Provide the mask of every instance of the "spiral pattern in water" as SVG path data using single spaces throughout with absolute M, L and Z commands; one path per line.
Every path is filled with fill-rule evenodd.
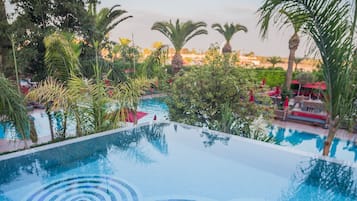
M 124 182 L 107 176 L 80 176 L 76 177 L 72 177 L 63 179 L 49 184 L 43 187 L 35 192 L 25 200 L 30 201 L 102 201 L 106 200 L 111 201 L 139 201 L 138 196 L 134 189 L 130 186 Z

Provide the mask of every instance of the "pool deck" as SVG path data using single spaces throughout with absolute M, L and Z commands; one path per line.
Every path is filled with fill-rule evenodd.
M 327 136 L 328 134 L 328 129 L 325 129 L 318 126 L 311 126 L 297 123 L 284 121 L 274 120 L 272 123 L 277 126 L 306 132 L 311 133 Z M 21 149 L 24 149 L 24 142 L 19 140 L 13 141 L 15 140 L 0 140 L 0 153 L 9 152 Z M 357 134 L 354 134 L 340 128 L 337 132 L 336 136 L 341 139 L 346 140 L 353 141 L 357 142 Z M 41 137 L 39 138 L 37 143 L 38 144 L 46 143 L 50 141 L 50 136 L 44 136 L 46 137 Z M 31 142 L 31 140 L 27 140 L 28 146 L 32 146 L 36 144 Z M 152 98 L 151 94 L 150 96 L 146 98 Z M 158 96 L 154 96 L 157 97 L 162 97 L 162 95 Z M 159 94 L 155 94 L 153 95 L 157 95 Z

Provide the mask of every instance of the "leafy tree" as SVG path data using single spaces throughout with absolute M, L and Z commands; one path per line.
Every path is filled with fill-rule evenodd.
M 248 32 L 247 31 L 249 30 L 244 26 L 239 24 L 235 24 L 231 23 L 232 24 L 225 23 L 223 26 L 217 23 L 216 23 L 212 25 L 213 30 L 214 29 L 224 36 L 226 42 L 223 48 L 222 49 L 222 53 L 230 53 L 232 52 L 232 48 L 231 47 L 230 42 L 234 34 L 240 31 Z
M 275 65 L 281 62 L 282 62 L 281 58 L 277 56 L 272 56 L 274 57 L 270 57 L 267 59 L 267 63 L 268 62 L 272 64 L 272 68 L 275 68 Z
M 262 37 L 266 37 L 269 24 L 272 18 L 279 19 L 274 21 L 275 24 L 280 24 L 280 28 L 287 26 L 292 25 L 294 32 L 290 39 L 289 40 L 289 46 L 288 46 L 290 51 L 289 55 L 287 72 L 286 75 L 285 87 L 289 90 L 291 85 L 293 70 L 293 66 L 295 58 L 295 53 L 299 45 L 300 41 L 299 35 L 298 34 L 300 31 L 303 25 L 304 20 L 298 20 L 294 18 L 293 14 L 289 13 L 289 10 L 283 8 L 278 11 L 280 12 L 271 12 L 268 16 L 265 12 L 264 14 L 264 9 L 261 7 L 258 11 L 259 14 L 260 12 L 260 17 L 259 22 L 261 26 L 261 29 L 260 27 Z M 301 19 L 305 16 L 301 15 L 300 17 Z M 284 18 L 283 20 L 281 19 Z
M 2 0 L 0 2 L 0 73 L 4 73 L 6 68 L 8 65 L 8 55 L 10 50 L 11 44 L 7 33 L 5 31 L 9 29 L 9 24 L 8 24 L 6 12 L 5 7 L 5 2 L 6 1 Z
M 29 135 L 29 119 L 27 115 L 27 110 L 24 103 L 24 99 L 22 95 L 18 91 L 10 82 L 10 81 L 2 75 L 0 75 L 0 92 L 1 90 L 0 97 L 0 121 L 2 122 L 7 121 L 11 122 L 16 129 L 21 135 L 22 139 L 23 139 L 25 144 L 25 148 L 27 148 L 27 144 L 26 140 L 28 139 Z
M 76 33 L 81 36 L 88 27 L 89 26 L 85 26 L 87 19 L 83 1 L 79 0 L 68 1 L 52 0 L 35 1 L 33 0 L 13 0 L 9 1 L 15 6 L 15 14 L 16 18 L 11 25 L 10 33 L 15 35 L 15 39 L 17 46 L 22 48 L 17 48 L 18 50 L 17 54 L 19 59 L 19 66 L 21 71 L 35 75 L 35 79 L 41 80 L 47 76 L 46 73 L 44 60 L 45 56 L 45 47 L 43 41 L 44 38 L 56 30 L 64 30 Z
M 183 64 L 183 60 L 180 52 L 184 45 L 190 40 L 194 37 L 200 35 L 204 34 L 208 34 L 207 30 L 203 28 L 207 26 L 205 22 L 196 22 L 188 21 L 180 23 L 178 18 L 174 24 L 171 20 L 168 22 L 164 21 L 162 22 L 155 22 L 151 28 L 152 30 L 156 30 L 160 32 L 171 41 L 175 49 L 175 54 L 172 60 L 172 64 L 173 72 L 179 71 Z
M 199 126 L 206 126 L 212 129 L 223 131 L 242 136 L 250 136 L 250 130 L 249 125 L 255 118 L 261 114 L 268 120 L 271 116 L 272 109 L 271 106 L 270 98 L 261 93 L 256 92 L 254 95 L 256 100 L 262 102 L 262 104 L 256 104 L 249 101 L 249 90 L 255 89 L 254 81 L 254 76 L 244 69 L 231 66 L 226 66 L 226 64 L 217 62 L 212 62 L 212 64 L 204 67 L 193 67 L 189 70 L 184 72 L 181 76 L 177 76 L 169 93 L 168 103 L 170 118 L 171 120 Z
M 352 84 L 356 76 L 353 72 L 354 64 L 353 59 L 356 42 L 356 27 L 357 15 L 356 2 L 335 0 L 266 0 L 259 10 L 262 19 L 269 20 L 272 13 L 276 13 L 283 9 L 289 14 L 294 21 L 305 24 L 301 28 L 303 33 L 306 33 L 314 42 L 322 61 L 322 70 L 327 89 L 325 93 L 326 101 L 326 108 L 329 115 L 329 133 L 324 145 L 323 155 L 328 155 L 331 145 L 331 143 L 342 120 L 351 117 L 353 110 L 353 102 L 356 96 L 357 91 Z
M 86 34 L 89 21 L 89 20 L 86 16 L 87 14 L 85 2 L 87 1 L 82 0 L 76 0 L 66 1 L 58 0 L 54 0 L 52 5 L 53 9 L 53 14 L 54 18 L 52 22 L 57 28 L 64 32 L 73 33 L 75 33 L 81 36 Z

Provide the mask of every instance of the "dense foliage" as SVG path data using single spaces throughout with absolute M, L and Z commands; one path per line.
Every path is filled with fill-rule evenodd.
M 321 67 L 323 76 L 327 86 L 325 93 L 326 108 L 329 115 L 329 133 L 324 145 L 323 155 L 328 155 L 332 141 L 341 122 L 346 119 L 351 119 L 353 112 L 353 104 L 357 95 L 357 90 L 354 81 L 357 75 L 354 73 L 355 63 L 354 61 L 356 45 L 357 6 L 356 1 L 326 0 L 265 0 L 263 4 L 258 10 L 262 24 L 267 24 L 266 22 L 283 10 L 288 14 L 290 19 L 295 23 L 301 24 L 301 31 L 309 37 L 314 43 L 312 48 L 318 51 L 322 61 Z
M 46 77 L 46 73 L 44 60 L 45 54 L 45 47 L 43 41 L 44 38 L 56 30 L 60 30 L 75 33 L 79 35 L 85 34 L 85 28 L 87 23 L 86 19 L 88 19 L 86 16 L 85 3 L 81 0 L 70 1 L 48 0 L 41 1 L 25 0 L 12 0 L 11 3 L 15 5 L 15 11 L 16 17 L 8 30 L 9 34 L 14 35 L 18 52 L 18 61 L 21 73 L 28 73 L 35 76 L 35 79 L 41 80 Z
M 247 70 L 229 65 L 230 62 L 215 62 L 203 67 L 194 67 L 180 75 L 176 76 L 174 83 L 170 91 L 170 95 L 167 102 L 169 107 L 171 120 L 199 126 L 207 126 L 208 128 L 222 131 L 243 136 L 249 136 L 251 133 L 250 125 L 257 117 L 262 116 L 269 121 L 272 113 L 270 98 L 263 93 L 259 93 L 259 89 L 255 84 L 255 76 Z M 249 90 L 253 90 L 255 100 L 258 104 L 249 101 Z M 224 60 L 224 56 L 219 56 Z

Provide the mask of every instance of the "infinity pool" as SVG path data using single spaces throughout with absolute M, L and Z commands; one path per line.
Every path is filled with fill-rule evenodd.
M 350 201 L 357 199 L 357 167 L 350 166 L 314 158 L 305 154 L 290 151 L 280 146 L 258 142 L 234 136 L 216 133 L 199 128 L 173 123 L 156 124 L 118 130 L 112 133 L 108 132 L 71 140 L 26 151 L 0 156 L 0 200 L 11 201 L 9 200 L 54 201 L 60 200 L 87 201 L 117 200 L 134 201 L 260 201 L 281 200 Z
M 274 137 L 276 144 L 283 146 L 292 147 L 299 150 L 311 153 L 322 155 L 323 146 L 325 141 L 327 137 L 323 135 L 314 134 L 306 132 L 291 129 L 287 128 L 283 128 L 275 126 L 270 127 L 270 135 Z M 342 140 L 338 138 L 335 138 L 332 143 L 330 153 L 330 157 L 335 158 L 340 160 L 344 160 L 353 162 L 357 162 L 357 134 L 356 138 L 351 140 Z

